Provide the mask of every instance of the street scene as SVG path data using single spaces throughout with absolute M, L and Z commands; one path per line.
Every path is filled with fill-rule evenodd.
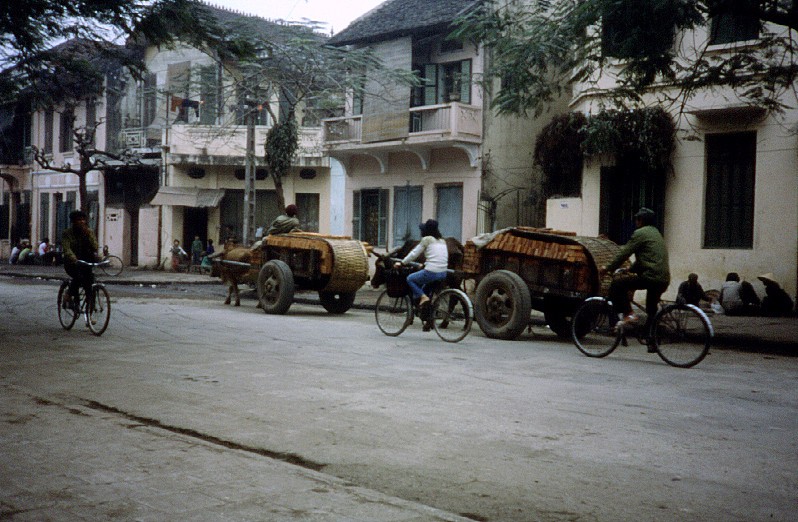
M 0 6 L 0 441 L 0 521 L 474 521 L 794 521 L 798 508 L 798 17 L 795 0 L 657 0 L 501 1 L 483 0 L 259 0 L 159 0 L 114 2 L 34 0 Z
M 286 316 L 265 315 L 247 291 L 239 308 L 223 306 L 221 285 L 205 285 L 181 292 L 171 285 L 138 286 L 109 284 L 113 309 L 110 327 L 102 337 L 92 336 L 81 322 L 66 333 L 58 323 L 55 303 L 56 281 L 3 276 L 0 280 L 2 355 L 0 390 L 2 394 L 2 514 L 13 520 L 135 519 L 140 520 L 693 520 L 791 520 L 794 510 L 798 360 L 789 356 L 724 347 L 713 349 L 705 361 L 690 370 L 672 368 L 634 342 L 604 359 L 589 359 L 540 324 L 514 341 L 490 340 L 477 330 L 459 343 L 446 343 L 415 325 L 398 337 L 386 337 L 376 327 L 372 310 L 356 307 L 342 316 L 331 316 L 311 300 L 296 303 Z

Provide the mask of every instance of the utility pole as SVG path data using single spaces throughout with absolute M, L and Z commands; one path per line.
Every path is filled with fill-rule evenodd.
M 248 245 L 254 239 L 256 202 L 255 181 L 255 113 L 257 106 L 253 101 L 247 99 L 246 108 L 246 123 L 247 127 L 246 142 L 245 179 L 244 201 L 243 232 L 242 236 L 244 245 Z

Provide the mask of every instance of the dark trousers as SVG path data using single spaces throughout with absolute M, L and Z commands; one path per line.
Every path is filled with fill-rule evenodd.
M 646 313 L 648 316 L 647 326 L 653 321 L 658 309 L 658 304 L 662 295 L 668 287 L 667 284 L 652 282 L 643 278 L 636 274 L 627 274 L 614 279 L 609 288 L 609 297 L 613 304 L 615 312 L 620 314 L 627 315 L 632 312 L 630 299 L 633 292 L 637 290 L 646 290 Z
M 94 282 L 94 275 L 91 267 L 87 266 L 69 263 L 71 264 L 65 264 L 65 271 L 71 278 L 71 282 L 69 288 L 69 292 L 76 304 L 77 301 L 79 287 L 83 287 L 87 298 L 91 295 L 91 287 Z

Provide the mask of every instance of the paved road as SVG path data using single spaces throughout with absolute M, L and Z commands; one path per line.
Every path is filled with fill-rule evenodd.
M 395 339 L 382 336 L 365 310 L 331 317 L 318 307 L 295 306 L 286 317 L 267 316 L 250 305 L 235 309 L 209 301 L 126 297 L 115 300 L 111 327 L 101 339 L 80 328 L 65 334 L 56 321 L 52 286 L 0 281 L 1 391 L 2 395 L 0 501 L 6 513 L 31 503 L 45 511 L 21 512 L 18 518 L 39 519 L 42 512 L 66 520 L 79 513 L 122 518 L 176 518 L 288 520 L 453 520 L 459 515 L 475 520 L 790 520 L 794 517 L 798 458 L 798 359 L 718 350 L 692 370 L 677 370 L 634 345 L 600 361 L 586 358 L 542 328 L 519 342 L 493 342 L 476 333 L 454 346 L 416 328 Z M 94 439 L 107 452 L 100 456 L 84 448 Z M 296 469 L 325 484 L 308 486 Z M 75 444 L 60 428 L 76 432 Z

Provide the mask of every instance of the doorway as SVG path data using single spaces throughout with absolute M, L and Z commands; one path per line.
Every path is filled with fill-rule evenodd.
M 207 208 L 184 207 L 184 222 L 183 231 L 184 229 L 183 243 L 184 249 L 190 248 L 195 236 L 199 236 L 204 245 L 207 244 L 207 235 L 208 213 Z

